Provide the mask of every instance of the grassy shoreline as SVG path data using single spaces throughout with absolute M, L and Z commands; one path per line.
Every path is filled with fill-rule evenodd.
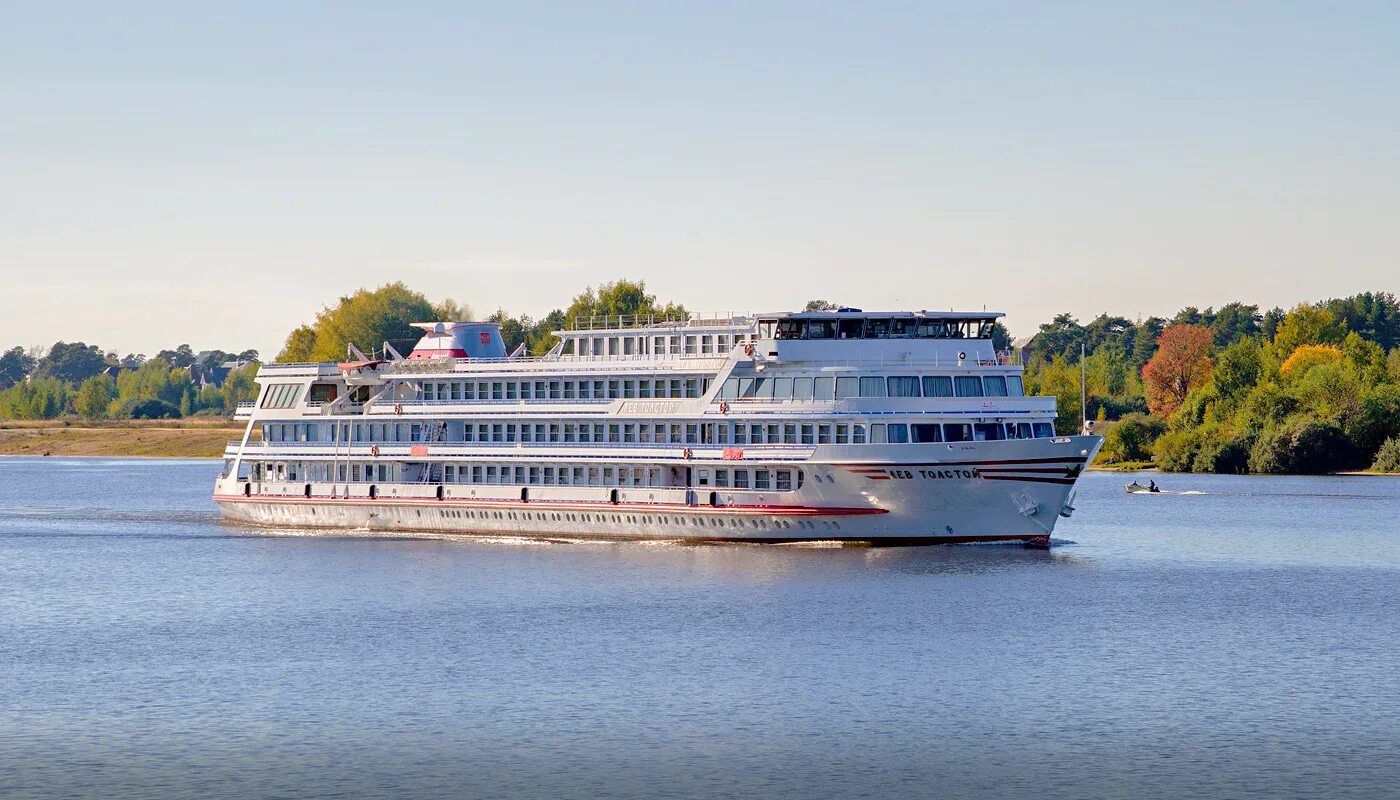
M 178 420 L 140 420 L 105 422 L 70 420 L 7 421 L 0 424 L 0 456 L 44 456 L 141 457 L 165 458 L 221 457 L 228 440 L 241 438 L 245 427 L 227 418 L 196 419 Z

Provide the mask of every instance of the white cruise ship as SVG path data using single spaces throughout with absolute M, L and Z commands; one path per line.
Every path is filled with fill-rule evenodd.
M 830 540 L 892 544 L 1015 541 L 1047 546 L 1056 520 L 1071 513 L 1074 484 L 1101 444 L 1100 436 L 1056 436 L 1054 397 L 1025 397 L 1019 358 L 993 348 L 993 312 L 883 312 L 841 311 L 732 316 L 694 315 L 673 322 L 616 318 L 557 332 L 560 344 L 541 358 L 506 353 L 498 325 L 478 322 L 420 323 L 425 334 L 406 358 L 385 344 L 386 359 L 365 358 L 357 349 L 346 363 L 271 363 L 259 369 L 260 398 L 237 411 L 250 422 L 242 440 L 229 443 L 214 497 L 226 518 L 265 525 L 463 533 L 778 542 Z

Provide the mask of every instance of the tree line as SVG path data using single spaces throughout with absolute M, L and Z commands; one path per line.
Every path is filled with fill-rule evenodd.
M 231 415 L 239 402 L 256 398 L 257 350 L 230 352 L 219 350 L 198 354 L 186 343 L 147 358 L 144 354 L 120 355 L 83 342 L 58 342 L 48 349 L 33 351 L 16 346 L 0 354 L 0 419 L 50 419 L 73 415 L 88 419 L 176 418 L 195 415 L 218 416 Z M 244 367 L 232 370 L 216 384 L 210 379 L 228 361 L 248 363 Z
M 1105 446 L 1100 459 L 1110 462 L 1150 462 L 1165 470 L 1222 473 L 1321 473 L 1369 467 L 1390 471 L 1400 471 L 1400 304 L 1390 292 L 1367 292 L 1351 296 L 1261 312 L 1258 306 L 1235 302 L 1217 309 L 1185 308 L 1174 317 L 1134 321 L 1104 314 L 1083 325 L 1066 313 L 1041 326 L 1027 348 L 1026 377 L 1028 391 L 1059 397 L 1059 432 L 1073 432 L 1080 422 L 1079 347 L 1084 345 L 1088 417 L 1104 421 Z
M 1059 433 L 1075 433 L 1082 413 L 1099 422 L 1106 441 L 1101 459 L 1111 462 L 1149 462 L 1167 470 L 1211 472 L 1327 472 L 1368 466 L 1400 471 L 1400 304 L 1390 292 L 1369 292 L 1269 311 L 1241 302 L 1202 309 L 1187 306 L 1171 318 L 1130 319 L 1105 313 L 1084 324 L 1064 313 L 1043 324 L 1023 348 L 1027 393 L 1057 396 Z M 238 402 L 256 397 L 255 365 L 232 372 L 222 386 L 198 388 L 190 370 L 197 355 L 186 345 L 147 357 L 106 353 L 91 344 L 60 342 L 41 356 L 16 347 L 0 356 L 0 418 L 48 418 L 73 413 L 90 419 L 232 413 Z M 473 310 L 450 299 L 434 302 L 399 282 L 346 295 L 288 334 L 278 361 L 326 361 L 346 358 L 350 344 L 367 354 L 385 355 L 386 345 L 405 355 L 422 335 L 412 322 L 472 320 Z M 623 317 L 678 318 L 687 312 L 682 304 L 658 301 L 643 282 L 623 279 L 579 292 L 568 305 L 536 319 L 498 309 L 485 320 L 500 323 L 507 350 L 542 355 L 558 344 L 553 332 L 596 319 L 606 324 Z M 1085 352 L 1087 409 L 1080 409 L 1080 346 Z M 200 363 L 256 358 L 256 352 L 217 353 Z M 998 323 L 994 336 L 997 349 L 1012 347 L 1011 334 Z M 838 304 L 812 299 L 806 310 L 833 310 Z

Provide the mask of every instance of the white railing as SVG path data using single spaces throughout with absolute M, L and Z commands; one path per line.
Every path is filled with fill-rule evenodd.
M 591 331 L 628 330 L 640 328 L 669 329 L 712 327 L 748 327 L 752 325 L 752 315 L 733 312 L 688 312 L 682 315 L 597 315 L 572 321 L 565 331 Z

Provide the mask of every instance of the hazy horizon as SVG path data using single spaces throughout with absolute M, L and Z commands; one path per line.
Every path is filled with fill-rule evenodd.
M 436 300 L 449 296 L 484 316 L 497 308 L 539 317 L 586 287 L 623 277 L 645 280 L 656 296 L 702 310 L 756 311 L 798 307 L 815 297 L 870 308 L 987 308 L 1008 312 L 1007 326 L 1020 337 L 1063 310 L 1087 320 L 1104 311 L 1133 318 L 1242 301 L 1268 308 L 1400 286 L 1400 149 L 1393 136 L 1400 118 L 1400 7 L 1387 4 L 1282 7 L 894 4 L 842 8 L 751 4 L 323 8 L 252 4 L 224 11 L 174 5 L 5 6 L 0 17 L 0 293 L 0 348 L 81 340 L 126 354 L 176 346 L 279 350 L 286 333 L 344 294 L 398 280 Z

